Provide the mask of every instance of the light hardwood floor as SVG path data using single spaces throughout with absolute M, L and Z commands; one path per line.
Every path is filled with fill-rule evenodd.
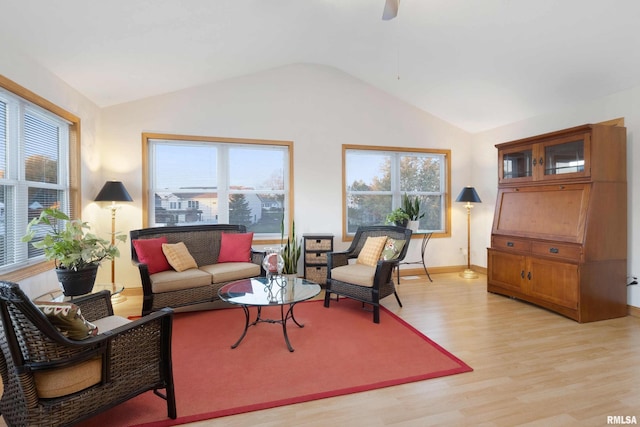
M 486 275 L 473 280 L 460 279 L 457 274 L 432 274 L 433 284 L 421 276 L 417 279 L 402 278 L 399 291 L 404 307 L 400 308 L 392 296 L 385 300 L 385 306 L 472 367 L 473 372 L 366 392 L 315 401 L 195 423 L 190 426 L 438 426 L 606 426 L 608 416 L 634 416 L 640 424 L 640 318 L 632 317 L 582 324 L 526 303 L 486 292 Z M 129 310 L 139 312 L 138 297 L 129 297 L 129 301 L 116 306 L 116 311 Z M 257 379 L 256 387 L 269 388 Z M 384 369 L 383 365 L 371 369 Z
M 606 426 L 608 416 L 634 416 L 640 424 L 640 318 L 632 317 L 581 324 L 532 305 L 486 292 L 486 275 L 470 281 L 450 274 L 432 274 L 433 284 L 423 277 L 413 280 L 403 277 L 398 291 L 405 306 L 400 309 L 392 296 L 385 300 L 385 306 L 472 367 L 473 372 L 436 379 L 195 423 L 191 426 L 443 426 Z M 116 313 L 139 314 L 140 296 L 128 296 L 128 301 L 115 306 Z M 258 377 L 255 386 L 268 390 L 269 384 L 261 384 Z M 383 365 L 371 369 L 384 369 Z

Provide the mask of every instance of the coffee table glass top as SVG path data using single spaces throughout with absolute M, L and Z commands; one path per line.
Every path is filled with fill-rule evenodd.
M 320 293 L 321 287 L 316 283 L 300 278 L 290 278 L 282 276 L 272 278 L 260 277 L 240 280 L 226 284 L 219 291 L 219 295 L 221 299 L 227 302 L 241 305 L 260 306 L 292 304 L 313 298 Z

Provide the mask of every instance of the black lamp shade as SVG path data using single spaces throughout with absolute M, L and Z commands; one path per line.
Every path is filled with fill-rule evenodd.
M 477 203 L 481 203 L 481 200 L 478 195 L 474 187 L 465 187 L 460 193 L 456 200 L 456 202 L 464 202 Z
M 133 201 L 131 197 L 124 186 L 122 182 L 118 181 L 107 181 L 102 188 L 96 197 L 94 201 L 101 202 L 129 202 Z

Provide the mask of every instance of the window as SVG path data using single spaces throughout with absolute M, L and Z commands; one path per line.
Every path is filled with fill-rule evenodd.
M 143 134 L 143 154 L 148 160 L 148 167 L 144 172 L 146 183 L 144 193 L 145 219 L 148 226 L 227 223 L 245 225 L 248 231 L 253 231 L 258 239 L 280 239 L 283 214 L 287 225 L 292 217 L 291 186 L 290 180 L 291 172 L 292 142 L 281 141 L 248 140 L 208 137 L 191 137 L 171 135 Z
M 7 280 L 19 280 L 50 268 L 49 264 L 43 262 L 42 250 L 37 250 L 30 244 L 21 241 L 29 221 L 47 207 L 58 207 L 73 216 L 78 205 L 77 196 L 78 169 L 75 161 L 79 158 L 78 135 L 79 119 L 5 78 L 0 76 L 0 271 Z
M 421 201 L 421 211 L 424 215 L 419 222 L 419 232 L 431 232 L 435 235 L 450 235 L 450 191 L 449 184 L 450 150 L 403 149 L 388 147 L 366 147 L 354 145 L 343 145 L 343 177 L 344 199 L 343 203 L 344 239 L 354 234 L 359 226 L 384 224 L 387 216 L 391 211 L 401 206 L 403 195 L 418 196 Z

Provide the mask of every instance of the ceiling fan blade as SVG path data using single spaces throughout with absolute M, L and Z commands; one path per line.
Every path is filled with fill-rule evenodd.
M 396 17 L 398 13 L 398 11 L 400 0 L 385 0 L 385 4 L 382 19 L 385 20 L 390 20 Z

